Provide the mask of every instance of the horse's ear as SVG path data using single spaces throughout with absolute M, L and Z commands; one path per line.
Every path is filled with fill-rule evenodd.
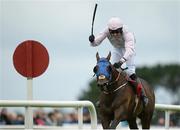
M 97 61 L 99 61 L 100 57 L 99 58 L 99 53 L 97 51 L 96 56 Z
M 107 57 L 108 62 L 109 61 L 111 57 L 111 53 L 110 51 Z

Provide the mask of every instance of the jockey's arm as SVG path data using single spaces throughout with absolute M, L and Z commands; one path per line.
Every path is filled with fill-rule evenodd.
M 135 51 L 135 44 L 134 46 L 135 42 L 135 39 L 133 33 L 129 32 L 125 32 L 124 36 L 125 42 L 125 53 L 123 57 L 124 58 L 127 60 L 130 58 L 128 57 L 132 57 L 130 56 L 134 55 Z
M 96 46 L 100 45 L 105 38 L 107 37 L 108 29 L 107 27 L 106 29 L 105 29 L 96 36 L 95 39 L 91 44 L 91 46 L 95 47 Z

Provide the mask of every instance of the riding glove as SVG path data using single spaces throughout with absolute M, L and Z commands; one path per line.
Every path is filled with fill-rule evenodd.
M 89 36 L 89 40 L 91 43 L 94 42 L 95 36 L 93 34 Z
M 120 68 L 122 64 L 127 60 L 123 57 L 124 58 L 121 58 L 119 62 L 114 63 L 113 66 L 118 69 L 119 68 Z
M 123 63 L 120 61 L 115 63 L 114 62 L 113 66 L 118 69 L 119 68 L 120 68 Z

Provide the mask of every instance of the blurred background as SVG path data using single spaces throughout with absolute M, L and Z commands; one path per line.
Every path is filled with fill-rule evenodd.
M 33 79 L 33 100 L 56 100 L 60 101 L 73 100 L 89 100 L 95 103 L 98 99 L 99 91 L 96 85 L 92 70 L 96 63 L 95 55 L 98 50 L 100 56 L 106 56 L 112 48 L 108 40 L 106 40 L 99 46 L 95 48 L 91 47 L 88 40 L 91 30 L 91 22 L 95 3 L 97 2 L 98 6 L 96 14 L 94 29 L 94 33 L 97 34 L 105 28 L 109 18 L 116 16 L 120 17 L 128 27 L 128 29 L 134 33 L 136 38 L 136 54 L 137 74 L 145 79 L 151 84 L 155 91 L 156 97 L 156 103 L 169 104 L 180 104 L 180 37 L 180 1 L 178 0 L 121 0 L 107 0 L 103 1 L 87 0 L 86 1 L 80 0 L 0 0 L 0 100 L 25 100 L 27 96 L 26 89 L 26 85 L 27 79 L 18 74 L 14 68 L 12 58 L 15 48 L 22 42 L 26 40 L 36 40 L 42 43 L 48 50 L 50 58 L 50 63 L 46 72 L 42 75 Z M 10 125 L 13 119 L 23 119 L 23 111 L 18 109 L 12 109 L 0 108 L 1 115 L 0 124 L 5 124 L 9 121 L 3 121 L 10 119 Z M 53 120 L 60 120 L 59 125 L 62 125 L 63 122 L 68 122 L 63 114 L 64 110 L 48 110 L 46 111 L 42 110 L 34 110 L 34 118 L 44 116 L 49 120 L 55 115 L 59 115 Z M 156 112 L 152 124 L 164 124 L 164 115 L 160 112 Z M 171 118 L 172 122 L 171 125 L 180 126 L 180 115 L 172 113 Z M 76 113 L 73 118 L 74 110 L 67 114 L 71 114 L 71 119 L 76 118 Z M 2 117 L 3 113 L 7 113 L 8 116 Z

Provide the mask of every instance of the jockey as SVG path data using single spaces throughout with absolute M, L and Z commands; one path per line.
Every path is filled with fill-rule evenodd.
M 114 48 L 112 54 L 112 62 L 115 68 L 120 68 L 122 64 L 124 64 L 125 63 L 128 68 L 126 72 L 130 78 L 134 83 L 133 82 L 133 86 L 135 89 L 136 94 L 140 96 L 143 102 L 144 106 L 147 106 L 148 102 L 148 100 L 147 96 L 146 96 L 140 80 L 137 77 L 135 71 L 135 64 L 134 60 L 135 56 L 135 38 L 133 34 L 134 33 L 129 32 L 126 27 L 121 20 L 117 17 L 112 17 L 108 22 L 107 26 L 100 34 L 95 37 L 93 34 L 89 36 L 89 40 L 90 42 L 93 47 L 100 45 L 105 38 L 107 37 L 110 42 Z

